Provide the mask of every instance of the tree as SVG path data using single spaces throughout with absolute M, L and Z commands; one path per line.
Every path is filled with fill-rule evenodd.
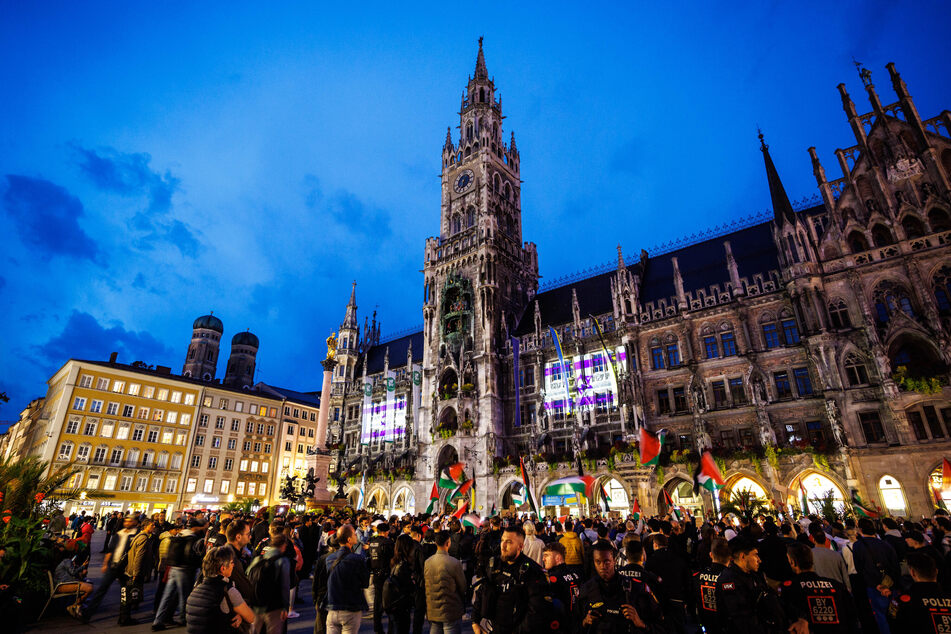
M 765 499 L 756 495 L 751 489 L 742 489 L 738 490 L 734 489 L 731 493 L 729 499 L 721 505 L 721 512 L 724 514 L 732 513 L 750 522 L 758 515 L 770 512 L 769 505 Z

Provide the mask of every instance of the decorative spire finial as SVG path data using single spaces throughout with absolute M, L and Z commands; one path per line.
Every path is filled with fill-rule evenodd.
M 854 56 L 853 56 L 852 60 L 865 87 L 868 88 L 872 85 L 871 71 L 864 67 L 862 63 L 856 60 Z
M 757 129 L 758 137 L 761 143 L 761 151 L 767 151 L 769 146 L 765 143 L 764 136 L 760 128 L 758 126 Z
M 479 48 L 477 56 L 476 68 L 474 75 L 474 79 L 488 79 L 488 75 L 483 52 L 483 37 L 479 36 Z

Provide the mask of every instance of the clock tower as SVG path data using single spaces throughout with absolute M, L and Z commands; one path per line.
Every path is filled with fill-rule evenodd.
M 464 461 L 468 477 L 476 476 L 477 507 L 494 498 L 495 491 L 489 491 L 493 456 L 505 454 L 503 415 L 513 416 L 502 407 L 502 381 L 513 381 L 500 370 L 499 357 L 508 345 L 507 335 L 537 290 L 538 268 L 535 244 L 522 241 L 520 159 L 513 133 L 508 143 L 504 142 L 501 98 L 497 98 L 493 80 L 488 75 L 480 37 L 475 71 L 462 94 L 456 142 L 449 128 L 442 151 L 440 235 L 426 240 L 424 270 L 424 376 L 418 438 L 427 448 L 420 473 L 436 475 L 443 466 Z

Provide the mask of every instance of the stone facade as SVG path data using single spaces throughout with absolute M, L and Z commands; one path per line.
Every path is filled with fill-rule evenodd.
M 341 326 L 330 400 L 332 441 L 339 444 L 333 467 L 353 500 L 366 473 L 366 499 L 379 509 L 422 510 L 441 467 L 461 460 L 475 483 L 477 511 L 509 506 L 519 458 L 526 460 L 538 497 L 549 480 L 583 469 L 606 487 L 613 510 L 624 511 L 636 495 L 644 510 L 664 509 L 667 492 L 676 505 L 711 508 L 711 499 L 693 498 L 688 486 L 699 452 L 712 449 L 731 488 L 750 487 L 780 505 L 796 505 L 802 484 L 813 498 L 830 489 L 838 501 L 857 495 L 881 507 L 916 515 L 932 509 L 931 474 L 951 447 L 951 390 L 946 387 L 951 350 L 951 195 L 951 112 L 923 121 L 893 64 L 887 67 L 898 102 L 883 107 L 867 71 L 862 76 L 873 111 L 860 115 L 842 84 L 838 87 L 857 145 L 835 152 L 844 176 L 829 181 L 813 147 L 809 151 L 820 196 L 792 206 L 761 135 L 773 214 L 672 248 L 625 259 L 619 245 L 616 265 L 539 291 L 536 246 L 522 241 L 518 150 L 513 137 L 503 142 L 501 103 L 487 72 L 480 42 L 475 72 L 465 87 L 456 141 L 449 131 L 443 149 L 439 235 L 425 241 L 423 330 L 381 342 L 376 314 L 359 329 L 355 286 Z M 660 468 L 640 467 L 632 442 L 642 427 L 668 434 Z M 551 333 L 556 333 L 570 370 L 563 374 Z

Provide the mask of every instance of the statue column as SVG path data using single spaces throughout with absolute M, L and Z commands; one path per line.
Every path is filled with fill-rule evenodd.
M 316 444 L 318 449 L 322 451 L 326 451 L 326 439 L 330 406 L 331 386 L 333 371 L 338 363 L 334 358 L 328 358 L 320 362 L 324 370 L 321 394 L 321 402 L 318 414 L 317 428 L 316 433 Z

